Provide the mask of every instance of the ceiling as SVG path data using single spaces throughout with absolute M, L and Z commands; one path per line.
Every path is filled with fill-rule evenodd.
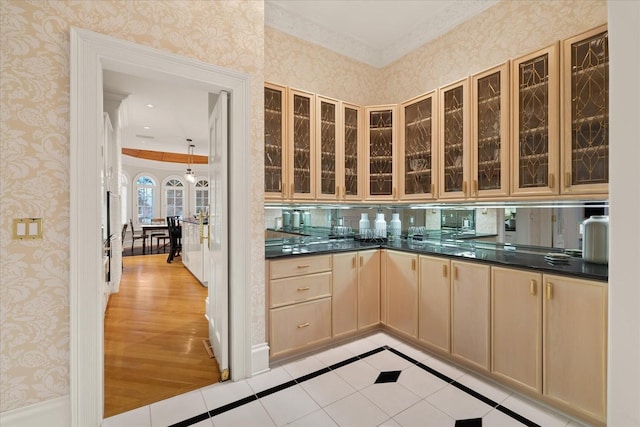
M 294 36 L 325 47 L 343 55 L 376 67 L 382 67 L 444 33 L 499 1 L 493 0 L 265 0 L 265 24 Z M 121 135 L 123 148 L 182 153 L 187 153 L 187 137 L 193 140 L 195 154 L 208 155 L 208 93 L 179 86 L 105 70 L 104 77 L 105 98 L 108 93 L 127 98 L 123 102 L 125 118 Z

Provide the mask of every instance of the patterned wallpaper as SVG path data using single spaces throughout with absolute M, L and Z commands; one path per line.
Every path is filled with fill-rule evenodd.
M 346 57 L 320 46 L 302 40 L 270 27 L 265 27 L 265 80 L 271 82 L 299 89 L 361 105 L 373 105 L 375 101 L 375 93 L 376 81 L 379 70 L 373 67 Z
M 383 69 L 379 76 L 379 88 L 376 94 L 376 104 L 399 103 L 511 59 L 545 47 L 558 40 L 572 36 L 607 22 L 607 0 L 535 0 L 521 1 L 503 0 L 442 36 L 408 54 Z
M 1 94 L 0 107 L 1 141 L 0 208 L 0 413 L 69 394 L 69 185 L 69 27 L 75 26 L 187 56 L 249 74 L 251 78 L 251 199 L 253 206 L 251 214 L 252 258 L 255 262 L 251 274 L 251 294 L 254 307 L 252 337 L 253 343 L 264 342 L 264 257 L 262 149 L 263 128 L 264 2 L 246 0 L 190 1 L 176 0 L 135 1 L 1 0 L 0 5 Z M 11 241 L 11 220 L 18 217 L 43 217 L 44 235 L 42 240 Z

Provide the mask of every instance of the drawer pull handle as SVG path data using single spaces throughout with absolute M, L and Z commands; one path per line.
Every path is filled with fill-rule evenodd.
M 360 267 L 364 266 L 363 265 L 363 256 L 361 256 L 359 257 L 360 261 Z
M 554 189 L 555 185 L 554 180 L 554 176 L 551 172 L 548 177 L 548 185 L 550 189 Z
M 356 268 L 356 257 L 355 255 L 352 259 L 352 268 Z
M 447 276 L 447 266 L 445 265 L 443 265 L 442 272 L 442 276 L 446 278 Z
M 415 271 L 416 269 L 416 260 L 414 259 L 412 259 L 411 266 L 412 271 Z
M 453 275 L 454 280 L 458 280 L 458 270 L 457 266 L 454 266 L 453 269 Z
M 300 329 L 305 328 L 311 325 L 310 324 L 309 322 L 308 322 L 307 322 L 297 325 L 297 328 Z
M 553 296 L 552 293 L 552 283 L 548 281 L 546 289 L 547 293 L 547 300 L 551 300 Z
M 310 287 L 300 287 L 296 289 L 299 291 L 305 291 L 310 290 Z
M 531 280 L 530 283 L 530 293 L 532 296 L 536 296 L 537 292 L 537 285 L 535 280 Z
M 297 267 L 298 269 L 307 268 L 311 266 L 309 265 L 298 265 Z

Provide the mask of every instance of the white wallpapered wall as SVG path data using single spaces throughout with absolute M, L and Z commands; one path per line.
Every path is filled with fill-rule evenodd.
M 264 342 L 264 257 L 262 149 L 263 130 L 264 2 L 245 0 L 206 1 L 190 0 L 121 1 L 117 0 L 87 1 L 1 0 L 0 5 L 1 89 L 0 116 L 1 123 L 0 218 L 1 253 L 0 262 L 0 413 L 69 394 L 69 185 L 69 27 L 75 26 L 187 56 L 249 74 L 251 78 L 251 197 L 253 208 L 251 215 L 252 254 L 251 289 L 253 311 L 252 342 Z M 43 240 L 11 241 L 11 219 L 19 217 L 43 217 Z

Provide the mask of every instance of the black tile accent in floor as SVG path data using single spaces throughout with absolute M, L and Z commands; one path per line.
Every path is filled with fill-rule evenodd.
M 419 367 L 429 373 L 448 383 L 527 426 L 532 427 L 542 427 L 532 421 L 501 405 L 481 394 L 416 360 L 395 349 L 388 346 L 382 346 L 370 351 L 305 375 L 295 379 L 254 394 L 174 424 L 168 427 L 186 427 L 244 405 L 269 395 L 275 393 L 350 364 L 386 350 L 391 352 Z M 402 371 L 382 371 L 375 383 L 396 382 Z M 457 420 L 455 427 L 482 427 L 482 418 L 477 419 Z

